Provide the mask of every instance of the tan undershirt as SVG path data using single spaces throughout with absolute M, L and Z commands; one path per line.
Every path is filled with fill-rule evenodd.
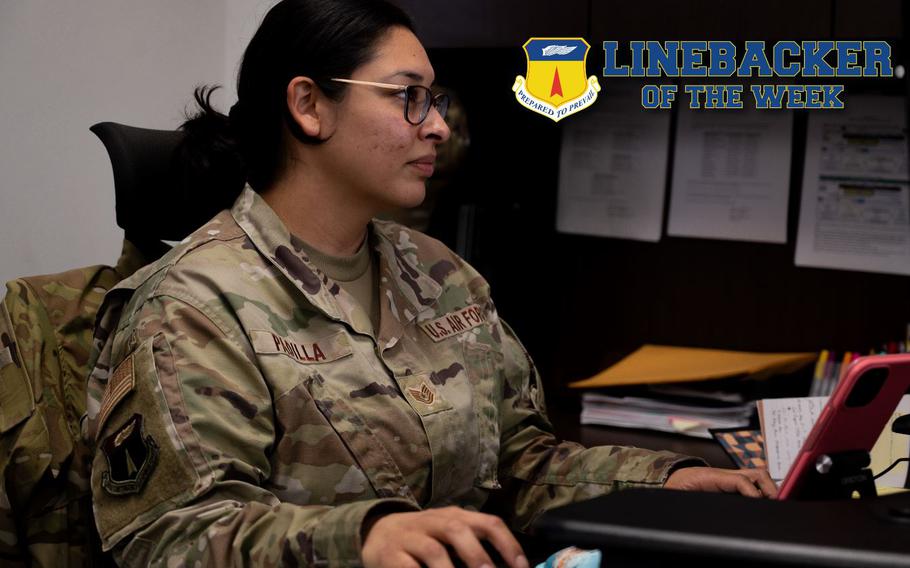
M 334 256 L 321 252 L 297 237 L 298 242 L 312 262 L 330 278 L 335 281 L 348 293 L 354 298 L 368 316 L 373 330 L 378 330 L 379 310 L 377 268 L 377 264 L 373 259 L 369 242 L 369 237 L 365 239 L 355 254 L 350 256 Z

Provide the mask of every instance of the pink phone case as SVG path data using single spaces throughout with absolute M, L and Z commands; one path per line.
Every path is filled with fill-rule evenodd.
M 816 461 L 820 455 L 855 450 L 871 450 L 910 385 L 910 354 L 866 356 L 854 360 L 832 394 L 801 449 L 779 490 L 778 499 L 798 499 L 803 485 L 815 466 Z M 846 404 L 853 389 L 857 388 L 857 396 L 865 385 L 872 384 L 886 372 L 886 377 L 880 389 L 872 399 L 863 405 L 850 407 Z

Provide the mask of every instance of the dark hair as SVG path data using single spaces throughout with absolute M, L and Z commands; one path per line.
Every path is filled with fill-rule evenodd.
M 290 117 L 286 103 L 286 88 L 292 77 L 309 76 L 330 99 L 339 100 L 345 91 L 345 84 L 328 81 L 334 77 L 348 77 L 359 67 L 371 59 L 376 42 L 391 28 L 400 26 L 413 31 L 413 23 L 401 9 L 383 0 L 282 0 L 268 12 L 246 49 L 240 69 L 237 84 L 238 100 L 227 117 L 213 108 L 209 99 L 216 87 L 198 87 L 193 95 L 199 109 L 180 127 L 188 133 L 180 154 L 196 179 L 234 180 L 224 185 L 233 200 L 247 180 L 256 190 L 263 190 L 275 181 L 284 158 L 282 142 L 283 127 L 287 126 L 293 136 L 305 143 L 320 143 L 306 135 Z

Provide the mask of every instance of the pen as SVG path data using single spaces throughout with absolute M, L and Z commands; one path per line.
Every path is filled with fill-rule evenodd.
M 812 383 L 810 387 L 810 391 L 809 396 L 818 396 L 821 389 L 829 354 L 827 350 L 823 349 L 821 352 L 816 364 Z
M 826 364 L 825 373 L 820 391 L 817 396 L 824 396 L 828 394 L 829 386 L 836 372 L 837 363 L 835 361 L 836 355 L 834 351 L 832 351 Z

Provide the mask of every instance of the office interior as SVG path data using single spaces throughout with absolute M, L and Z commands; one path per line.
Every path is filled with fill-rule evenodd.
M 555 228 L 561 139 L 567 123 L 586 120 L 583 112 L 557 124 L 518 105 L 510 86 L 527 68 L 521 45 L 530 37 L 585 37 L 592 46 L 587 59 L 588 74 L 598 75 L 603 63 L 602 40 L 686 40 L 877 39 L 891 42 L 895 66 L 904 60 L 907 11 L 898 0 L 813 0 L 795 3 L 778 0 L 732 9 L 730 3 L 654 0 L 645 8 L 635 3 L 599 0 L 422 2 L 403 0 L 399 3 L 411 14 L 436 70 L 438 84 L 452 89 L 462 103 L 470 141 L 460 167 L 439 180 L 426 230 L 462 255 L 490 281 L 499 312 L 517 332 L 540 370 L 552 413 L 564 412 L 566 426 L 577 422 L 578 394 L 567 383 L 589 377 L 646 343 L 765 352 L 865 349 L 905 337 L 910 315 L 906 276 L 795 266 L 794 255 L 809 111 L 794 111 L 785 244 L 667 236 L 665 228 L 669 207 L 665 207 L 662 236 L 657 243 L 562 233 Z M 102 146 L 87 129 L 93 123 L 108 120 L 149 128 L 177 128 L 196 84 L 224 83 L 215 100 L 225 109 L 233 102 L 232 80 L 246 41 L 271 3 L 229 1 L 110 7 L 101 1 L 57 11 L 23 2 L 3 6 L 4 69 L 23 80 L 3 82 L 3 119 L 11 125 L 0 144 L 0 163 L 11 181 L 0 208 L 2 279 L 115 261 L 121 237 L 115 224 L 110 164 Z M 847 79 L 847 94 L 905 94 L 906 79 Z M 670 148 L 664 192 L 669 203 L 678 107 L 670 115 Z M 45 28 L 44 37 L 26 40 L 14 29 Z M 785 384 L 779 394 L 802 394 L 803 385 Z M 135 85 L 116 80 L 113 74 L 132 78 Z M 82 73 L 66 76 L 68 66 Z
M 472 145 L 465 165 L 439 200 L 429 230 L 461 253 L 490 280 L 499 311 L 516 330 L 541 371 L 551 407 L 572 407 L 578 396 L 565 385 L 592 376 L 644 343 L 765 352 L 860 350 L 905 337 L 910 317 L 907 276 L 795 266 L 794 257 L 809 110 L 795 110 L 793 122 L 786 243 L 780 244 L 667 236 L 665 229 L 669 206 L 664 208 L 664 233 L 658 243 L 560 233 L 555 227 L 561 134 L 571 120 L 585 121 L 584 111 L 557 124 L 519 106 L 509 88 L 515 75 L 524 74 L 526 62 L 520 46 L 531 36 L 587 38 L 592 47 L 588 55 L 588 73 L 599 75 L 604 61 L 600 41 L 707 39 L 729 41 L 800 39 L 883 39 L 892 43 L 895 66 L 904 60 L 902 36 L 906 10 L 899 1 L 775 1 L 733 8 L 728 3 L 656 1 L 645 9 L 638 3 L 575 0 L 566 2 L 505 2 L 403 3 L 413 15 L 437 72 L 437 83 L 453 88 L 465 105 Z M 846 83 L 847 96 L 861 94 L 903 95 L 906 79 L 853 79 Z M 669 203 L 678 108 L 672 112 L 665 203 Z M 804 395 L 801 385 L 784 389 L 781 394 Z M 601 79 L 604 89 L 611 89 L 611 79 Z
M 905 64 L 909 10 L 899 1 L 813 0 L 795 3 L 775 0 L 758 5 L 664 0 L 646 3 L 568 0 L 555 9 L 552 2 L 403 3 L 413 13 L 437 72 L 437 82 L 455 90 L 466 108 L 471 145 L 465 166 L 450 183 L 453 189 L 441 195 L 428 229 L 468 259 L 490 281 L 499 312 L 513 326 L 540 369 L 550 414 L 559 434 L 587 445 L 623 444 L 700 456 L 716 467 L 731 467 L 733 463 L 715 441 L 640 430 L 579 425 L 580 393 L 568 383 L 591 377 L 646 344 L 764 352 L 863 351 L 906 338 L 910 316 L 907 276 L 795 265 L 810 111 L 793 110 L 785 243 L 771 243 L 668 236 L 667 232 L 679 107 L 671 112 L 661 237 L 657 243 L 558 232 L 557 228 L 560 152 L 570 120 L 585 121 L 584 111 L 557 124 L 519 106 L 509 86 L 526 68 L 525 54 L 518 48 L 530 37 L 585 37 L 591 45 L 587 72 L 601 77 L 603 40 L 729 40 L 741 44 L 747 40 L 824 39 L 876 39 L 891 42 L 893 64 Z M 608 547 L 615 566 L 659 566 L 689 558 L 703 565 L 898 565 L 906 561 L 881 553 L 903 537 L 897 524 L 880 525 L 877 506 L 848 509 L 802 507 L 699 501 L 672 503 L 659 496 L 640 495 L 564 512 L 565 526 L 577 526 L 579 519 L 593 523 L 583 543 L 579 531 L 568 529 L 549 538 L 561 543 Z M 805 397 L 809 392 L 813 369 L 750 384 L 749 397 Z M 851 95 L 906 96 L 907 78 L 845 80 L 848 106 Z M 557 524 L 546 524 L 539 536 L 545 540 Z M 849 551 L 863 548 L 869 555 L 851 558 Z M 820 550 L 840 542 L 837 552 Z M 603 89 L 610 89 L 611 80 L 601 78 Z
M 516 331 L 539 369 L 558 433 L 589 445 L 619 443 L 699 455 L 715 466 L 731 467 L 731 461 L 714 441 L 578 425 L 579 394 L 567 384 L 592 376 L 646 343 L 763 352 L 861 350 L 906 337 L 910 320 L 910 278 L 898 275 L 794 265 L 809 111 L 794 111 L 785 244 L 667 236 L 669 208 L 665 207 L 660 241 L 650 242 L 562 233 L 556 229 L 560 149 L 568 120 L 585 120 L 584 112 L 557 124 L 518 105 L 511 87 L 516 75 L 526 73 L 526 61 L 521 46 L 529 37 L 585 37 L 592 46 L 587 62 L 588 74 L 598 75 L 603 62 L 601 40 L 688 40 L 877 39 L 892 43 L 894 65 L 907 63 L 905 31 L 910 25 L 910 11 L 899 0 L 771 0 L 755 5 L 714 2 L 658 0 L 642 3 L 599 0 L 464 0 L 440 1 L 400 0 L 400 4 L 411 14 L 437 73 L 437 83 L 452 90 L 463 105 L 470 141 L 461 166 L 439 181 L 426 229 L 468 260 L 490 282 L 499 313 Z M 271 2 L 205 1 L 189 7 L 166 6 L 186 16 L 174 34 L 207 34 L 181 61 L 176 50 L 152 69 L 160 76 L 139 88 L 154 102 L 154 112 L 140 112 L 126 103 L 79 114 L 67 127 L 81 129 L 77 135 L 46 123 L 33 132 L 7 136 L 0 147 L 0 163 L 6 172 L 14 169 L 16 139 L 28 139 L 35 149 L 93 148 L 91 159 L 75 165 L 94 176 L 92 183 L 46 183 L 43 201 L 26 202 L 16 185 L 0 196 L 0 250 L 17 272 L 3 273 L 6 279 L 35 272 L 52 272 L 94 263 L 114 263 L 121 239 L 114 222 L 114 196 L 107 153 L 88 131 L 90 124 L 108 119 L 145 128 L 176 129 L 195 84 L 224 82 L 220 103 L 225 110 L 233 102 L 231 82 L 244 43 Z M 907 78 L 845 80 L 848 104 L 850 94 L 907 95 Z M 773 383 L 773 395 L 806 395 L 810 376 L 805 373 Z M 669 160 L 664 188 L 665 203 L 669 202 L 678 108 L 670 112 Z M 21 20 L 2 16 L 26 9 L 14 3 L 0 7 L 0 32 Z M 144 19 L 146 27 L 169 27 L 167 9 L 148 7 L 157 17 Z M 195 24 L 209 20 L 228 19 L 228 30 L 209 32 Z M 161 77 L 172 71 L 181 79 L 156 92 Z M 77 221 L 88 213 L 80 207 L 103 212 L 88 226 Z M 51 170 L 58 156 L 35 158 Z M 104 23 L 116 27 L 119 17 L 133 19 L 123 11 Z M 17 176 L 30 181 L 42 165 Z M 16 112 L 0 101 L 0 117 Z M 80 241 L 78 233 L 92 233 L 94 240 Z M 57 112 L 49 107 L 28 120 Z M 67 138 L 69 146 L 54 146 L 57 138 Z M 70 245 L 82 247 L 78 255 L 66 252 Z M 55 265 L 38 261 L 53 253 Z M 131 87 L 125 87 L 120 98 L 128 100 Z M 18 226 L 9 222 L 14 216 L 25 220 Z M 102 10 L 101 2 L 92 1 L 91 9 Z M 224 69 L 211 66 L 224 58 Z M 69 83 L 78 94 L 85 88 Z

